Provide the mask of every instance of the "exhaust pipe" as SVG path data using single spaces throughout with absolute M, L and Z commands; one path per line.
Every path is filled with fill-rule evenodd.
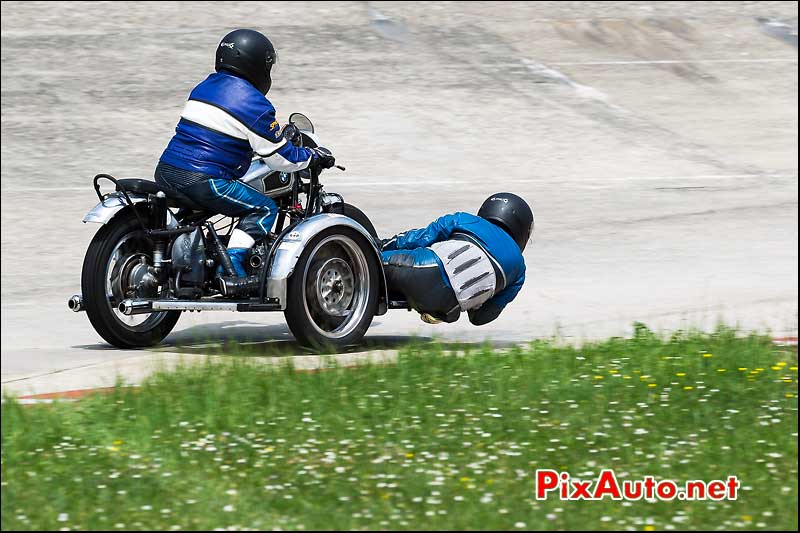
M 120 312 L 127 316 L 142 314 L 153 313 L 152 303 L 149 301 L 126 299 L 119 304 L 118 309 Z
M 127 316 L 167 311 L 239 311 L 239 305 L 247 305 L 240 302 L 220 301 L 175 300 L 147 300 L 125 299 L 118 306 L 118 310 L 122 313 Z
M 68 308 L 74 312 L 78 312 L 86 310 L 83 307 L 82 295 L 75 294 L 68 301 Z

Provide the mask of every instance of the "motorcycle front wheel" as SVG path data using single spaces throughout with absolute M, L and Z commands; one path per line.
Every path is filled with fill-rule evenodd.
M 81 282 L 83 299 L 88 317 L 93 327 L 104 340 L 119 348 L 139 348 L 155 345 L 165 338 L 174 327 L 180 316 L 180 311 L 157 312 L 149 314 L 126 316 L 119 311 L 118 306 L 123 299 L 133 296 L 132 290 L 146 273 L 147 267 L 152 265 L 153 243 L 143 233 L 133 211 L 118 215 L 98 230 L 88 247 L 83 265 Z
M 380 267 L 374 257 L 372 246 L 360 232 L 347 227 L 333 227 L 321 232 L 310 241 L 301 255 L 288 284 L 285 317 L 294 336 L 301 344 L 319 350 L 337 350 L 360 342 L 371 323 L 377 308 L 378 299 Z

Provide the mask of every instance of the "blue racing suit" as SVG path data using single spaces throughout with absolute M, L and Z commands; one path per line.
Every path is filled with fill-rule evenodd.
M 467 310 L 471 322 L 476 325 L 483 325 L 495 319 L 518 294 L 525 280 L 525 263 L 519 247 L 507 232 L 487 220 L 465 212 L 443 215 L 423 229 L 411 230 L 398 235 L 384 243 L 382 257 L 390 291 L 401 293 L 416 310 L 449 322 L 456 321 L 462 310 Z M 476 295 L 480 305 L 473 306 L 470 299 L 463 301 L 458 297 L 460 291 L 484 279 L 493 277 L 488 270 L 493 270 L 495 283 L 489 285 L 490 293 Z M 484 256 L 480 254 L 449 271 L 442 260 L 458 260 L 458 255 L 468 248 L 462 244 L 475 245 L 484 253 L 489 262 L 483 261 Z M 454 287 L 452 278 L 469 269 L 476 269 L 479 274 Z M 488 264 L 483 267 L 485 272 L 479 268 L 481 261 Z M 442 249 L 450 253 L 443 256 Z
M 175 133 L 162 155 L 155 173 L 156 182 L 163 187 L 177 189 L 198 204 L 226 216 L 241 217 L 237 227 L 258 241 L 270 231 L 277 215 L 277 206 L 272 199 L 238 180 L 248 169 L 254 155 L 260 156 L 271 169 L 284 172 L 294 172 L 306 168 L 314 155 L 310 150 L 295 146 L 283 137 L 272 104 L 250 82 L 225 71 L 213 73 L 193 89 L 184 108 Z

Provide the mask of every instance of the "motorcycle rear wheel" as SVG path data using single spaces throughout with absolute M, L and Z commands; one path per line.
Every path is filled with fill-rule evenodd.
M 144 315 L 124 316 L 117 307 L 138 265 L 152 264 L 152 242 L 143 235 L 134 213 L 130 211 L 117 216 L 98 230 L 88 247 L 83 264 L 81 282 L 83 299 L 88 317 L 96 332 L 106 341 L 118 348 L 140 348 L 158 344 L 171 332 L 180 317 L 180 311 L 158 312 Z

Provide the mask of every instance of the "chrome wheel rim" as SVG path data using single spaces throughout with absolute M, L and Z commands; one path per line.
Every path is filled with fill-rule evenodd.
M 306 264 L 303 274 L 303 300 L 306 313 L 312 325 L 318 333 L 329 339 L 338 339 L 346 336 L 353 332 L 366 314 L 370 290 L 369 264 L 365 253 L 356 241 L 344 235 L 332 235 L 323 239 L 314 247 Z
M 325 312 L 333 316 L 346 316 L 355 292 L 355 279 L 351 268 L 343 259 L 333 258 L 326 261 L 318 271 L 316 286 L 318 303 Z

